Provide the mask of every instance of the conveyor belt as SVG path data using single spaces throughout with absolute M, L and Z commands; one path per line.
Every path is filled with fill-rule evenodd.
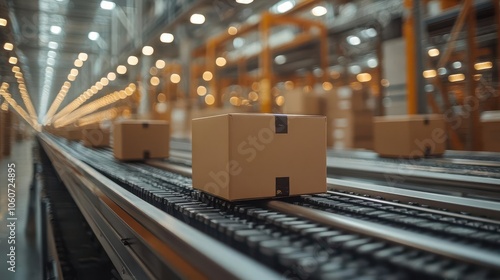
M 498 272 L 486 268 L 500 269 L 500 255 L 491 248 L 500 233 L 497 223 L 480 221 L 473 218 L 450 216 L 443 212 L 439 214 L 432 210 L 430 215 L 423 207 L 418 211 L 411 207 L 396 207 L 339 194 L 316 195 L 289 199 L 284 202 L 272 201 L 230 203 L 193 190 L 189 178 L 140 163 L 121 163 L 114 160 L 109 151 L 99 151 L 87 149 L 77 144 L 66 145 L 60 142 L 60 147 L 73 156 L 93 167 L 124 188 L 180 220 L 233 247 L 288 277 L 300 277 L 324 279 L 353 277 L 409 279 L 424 278 L 453 278 L 458 277 L 484 279 L 499 277 Z M 385 237 L 376 232 L 398 232 Z M 428 245 L 440 242 L 445 246 L 435 248 Z M 364 231 L 360 229 L 375 227 L 373 231 Z M 332 211 L 339 214 L 326 214 Z M 318 211 L 313 208 L 326 210 Z

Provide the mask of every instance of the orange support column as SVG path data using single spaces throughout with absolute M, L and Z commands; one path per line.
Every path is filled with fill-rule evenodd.
M 261 70 L 260 93 L 260 97 L 261 113 L 272 113 L 272 95 L 271 91 L 272 83 L 271 85 L 272 76 L 271 53 L 269 42 L 269 38 L 271 25 L 270 20 L 270 14 L 266 12 L 262 16 L 262 20 L 260 24 L 261 34 L 262 53 L 261 53 L 259 62 Z
M 415 62 L 417 48 L 415 39 L 414 28 L 414 20 L 412 16 L 411 17 L 411 12 L 407 12 L 405 16 L 403 28 L 403 33 L 406 43 L 406 50 L 407 64 L 406 68 L 407 86 L 407 114 L 417 114 L 418 109 L 417 98 L 418 93 L 416 89 L 417 88 L 415 79 L 416 75 L 416 60 Z M 411 10 L 413 6 L 413 0 L 404 0 L 404 6 L 407 11 Z

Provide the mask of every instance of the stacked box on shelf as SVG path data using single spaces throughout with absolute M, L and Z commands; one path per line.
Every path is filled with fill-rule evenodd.
M 361 92 L 353 92 L 350 87 L 340 87 L 335 90 L 324 93 L 324 97 L 326 100 L 326 115 L 328 119 L 328 134 L 327 138 L 328 146 L 341 149 L 346 148 L 356 148 L 373 149 L 373 112 L 369 107 L 366 99 Z
M 482 142 L 482 149 L 485 151 L 500 152 L 500 111 L 487 111 L 482 113 L 481 118 Z

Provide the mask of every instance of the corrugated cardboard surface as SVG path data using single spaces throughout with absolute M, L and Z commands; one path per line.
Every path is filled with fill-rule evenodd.
M 446 134 L 444 118 L 440 115 L 405 115 L 403 116 L 393 116 L 375 117 L 374 122 L 374 150 L 381 156 L 393 157 L 416 158 L 428 155 L 441 155 L 445 152 L 446 146 Z
M 299 114 L 314 115 L 318 115 L 322 113 L 320 109 L 320 100 L 318 95 L 314 92 L 304 92 L 302 89 L 298 90 L 287 91 L 284 93 L 285 103 L 283 106 L 283 113 L 288 114 Z
M 482 114 L 481 118 L 482 136 L 482 150 L 487 151 L 500 152 L 500 111 L 487 111 Z
M 110 132 L 109 130 L 105 130 L 98 128 L 86 128 L 82 130 L 82 141 L 84 146 L 89 147 L 108 147 L 110 143 Z
M 169 156 L 170 132 L 168 122 L 157 120 L 125 120 L 120 122 L 115 123 L 113 129 L 113 150 L 115 158 L 122 160 L 140 160 L 150 158 L 164 158 Z
M 228 200 L 236 200 L 251 199 L 326 192 L 326 118 L 321 116 L 280 115 L 287 116 L 287 133 L 276 133 L 276 116 L 271 114 L 230 114 L 193 120 L 193 187 Z M 288 181 L 288 187 L 284 186 Z

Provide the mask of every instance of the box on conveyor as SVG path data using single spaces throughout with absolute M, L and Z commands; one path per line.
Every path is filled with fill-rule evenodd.
M 96 147 L 94 148 L 103 147 L 108 147 L 110 144 L 110 131 L 106 129 L 96 128 L 83 128 L 82 133 L 82 142 L 84 146 L 89 147 Z
M 428 115 L 410 115 L 392 116 L 374 117 L 374 150 L 381 156 L 392 157 L 415 158 L 430 156 L 441 155 L 445 152 L 447 136 L 445 126 L 445 122 L 443 116 L 434 114 Z
M 75 127 L 66 127 L 61 130 L 62 137 L 63 137 L 70 141 L 80 141 L 82 137 L 82 133 L 81 128 Z
M 113 127 L 113 150 L 115 158 L 122 160 L 138 160 L 158 158 L 165 158 L 169 156 L 170 136 L 170 129 L 167 121 L 157 120 L 124 120 L 115 123 Z
M 297 114 L 314 115 L 318 115 L 322 114 L 321 110 L 321 106 L 319 97 L 317 93 L 312 91 L 310 92 L 306 92 L 300 89 L 296 89 L 284 93 L 285 102 L 283 106 L 283 113 L 288 114 Z
M 500 152 L 500 111 L 484 111 L 481 116 L 482 140 L 482 147 L 484 151 Z
M 193 187 L 203 191 L 230 201 L 252 199 L 279 197 L 326 192 L 326 118 L 322 116 L 291 115 L 255 114 L 227 114 L 217 116 L 195 119 L 192 123 L 193 130 L 192 145 L 192 172 Z

